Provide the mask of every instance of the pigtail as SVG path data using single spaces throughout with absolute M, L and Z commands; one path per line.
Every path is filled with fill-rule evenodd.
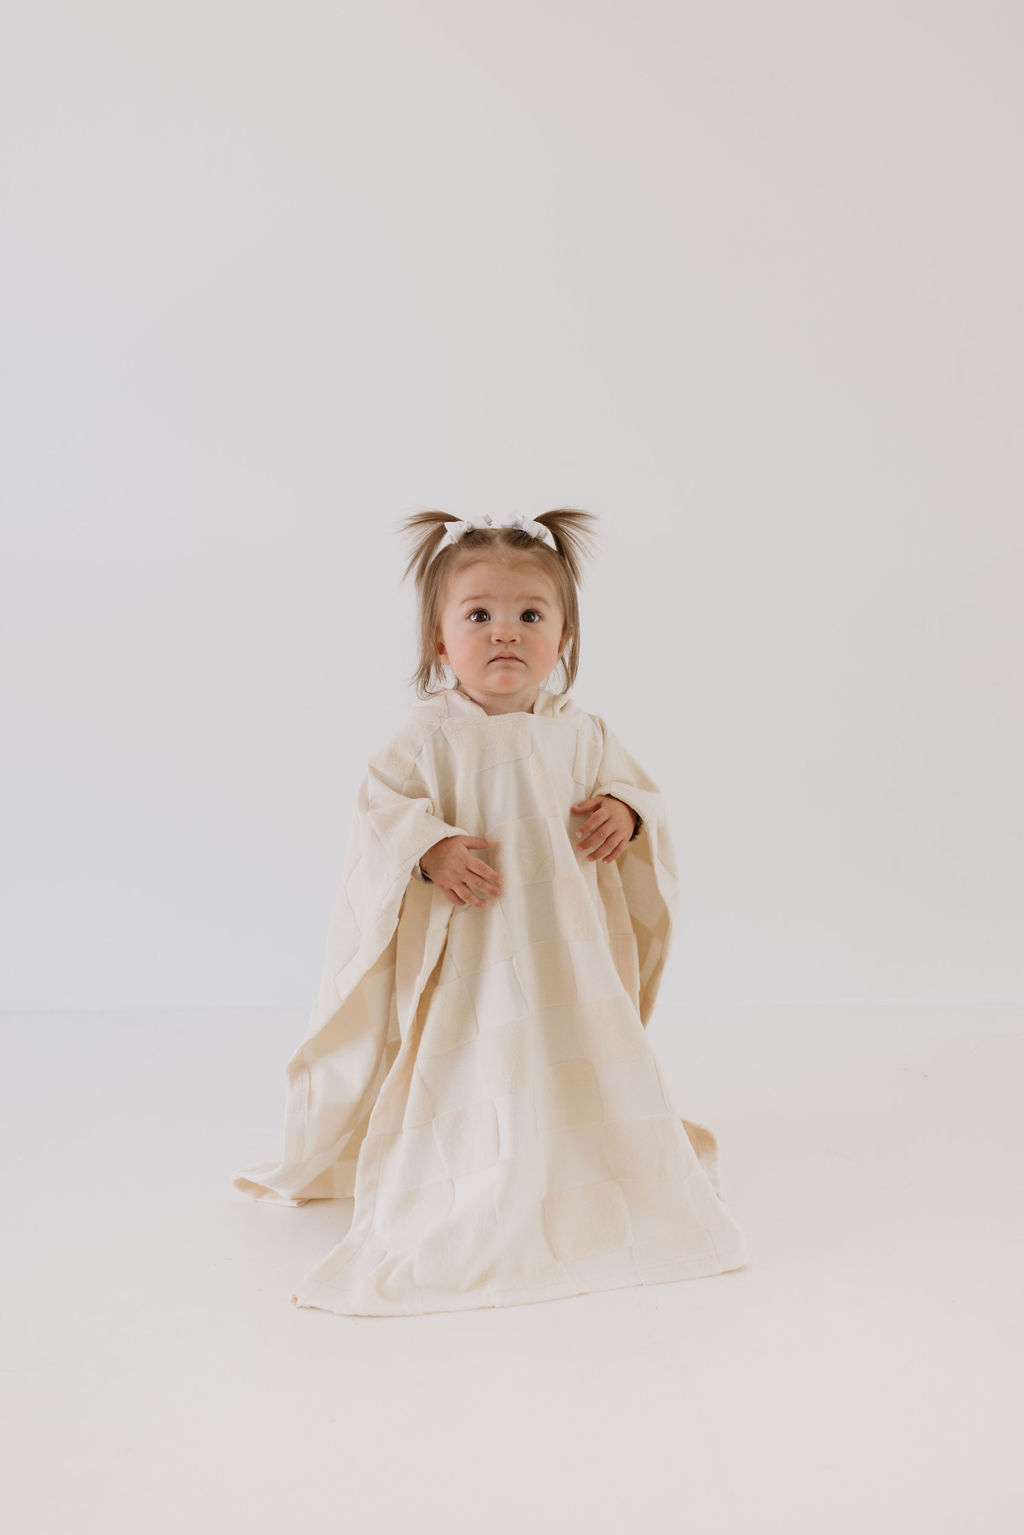
M 555 540 L 557 551 L 567 566 L 573 586 L 578 589 L 582 584 L 583 560 L 591 554 L 588 544 L 596 546 L 598 539 L 596 532 L 597 519 L 592 513 L 576 508 L 558 508 L 538 515 L 534 520 L 548 528 Z
M 400 531 L 409 535 L 412 551 L 401 578 L 402 582 L 413 572 L 416 591 L 421 591 L 427 571 L 438 552 L 445 535 L 445 522 L 452 520 L 451 514 L 438 510 L 430 509 L 414 513 L 403 519 L 399 525 Z

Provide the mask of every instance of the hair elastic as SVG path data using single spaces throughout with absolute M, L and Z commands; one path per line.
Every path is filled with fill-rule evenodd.
M 515 528 L 525 532 L 534 538 L 544 541 L 557 552 L 557 547 L 550 529 L 542 524 L 515 513 L 510 513 L 496 521 L 488 513 L 479 519 L 467 519 L 444 522 L 445 535 L 438 544 L 438 550 L 447 545 L 457 543 L 469 529 L 486 527 L 501 528 Z

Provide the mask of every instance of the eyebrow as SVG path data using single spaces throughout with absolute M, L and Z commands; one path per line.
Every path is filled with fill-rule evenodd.
M 467 597 L 463 599 L 460 605 L 470 602 L 485 601 L 492 601 L 496 600 L 493 594 L 482 594 L 475 596 Z M 522 601 L 539 602 L 546 605 L 550 599 L 540 596 L 528 596 L 520 596 L 517 600 Z

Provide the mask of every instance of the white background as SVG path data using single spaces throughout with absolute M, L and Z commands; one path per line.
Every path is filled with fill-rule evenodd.
M 0 1394 L 6 1501 L 19 1535 L 335 1531 L 617 1535 L 691 1528 L 701 1535 L 1020 1535 L 1019 1480 L 1024 1034 L 1021 514 L 1024 12 L 989 0 L 541 0 L 277 0 L 41 0 L 8 9 L 0 35 L 0 622 L 2 626 L 0 1164 L 5 1171 Z M 239 1194 L 230 1177 L 281 1145 L 282 1068 L 312 1003 L 359 777 L 412 698 L 415 619 L 398 522 L 414 509 L 537 513 L 567 503 L 599 516 L 604 546 L 585 578 L 579 705 L 604 716 L 664 789 L 683 880 L 683 914 L 651 1035 L 678 1110 L 718 1136 L 724 1193 L 750 1245 L 750 1265 L 704 1279 L 417 1317 L 343 1315 L 289 1304 L 297 1281 L 341 1238 L 345 1200 L 281 1209 Z
M 1024 995 L 1021 681 L 1022 134 L 1020 9 L 1008 3 L 564 3 L 90 3 L 22 6 L 2 48 L 2 266 L 3 980 L 3 1008 L 306 1007 L 312 1000 L 356 788 L 367 758 L 412 699 L 415 621 L 399 518 L 434 505 L 456 517 L 577 505 L 599 516 L 604 544 L 583 588 L 583 665 L 573 696 L 606 719 L 664 789 L 683 879 L 683 919 L 662 994 L 679 1003 L 849 999 L 1014 999 Z

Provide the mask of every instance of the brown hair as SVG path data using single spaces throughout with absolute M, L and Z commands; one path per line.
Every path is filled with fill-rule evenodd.
M 563 692 L 569 692 L 578 673 L 580 649 L 578 592 L 587 540 L 597 519 L 589 512 L 574 508 L 559 508 L 541 514 L 533 520 L 550 529 L 556 548 L 522 529 L 486 526 L 469 528 L 456 543 L 441 546 L 445 533 L 444 522 L 459 520 L 442 511 L 432 509 L 414 513 L 402 520 L 399 530 L 410 533 L 414 549 L 402 576 L 403 580 L 414 570 L 420 622 L 420 664 L 408 680 L 416 689 L 418 698 L 432 697 L 434 680 L 443 685 L 444 660 L 436 647 L 443 595 L 450 577 L 471 559 L 485 557 L 508 561 L 515 557 L 529 557 L 554 582 L 563 615 L 563 634 L 571 628 L 572 634 L 559 659 L 567 677 Z

